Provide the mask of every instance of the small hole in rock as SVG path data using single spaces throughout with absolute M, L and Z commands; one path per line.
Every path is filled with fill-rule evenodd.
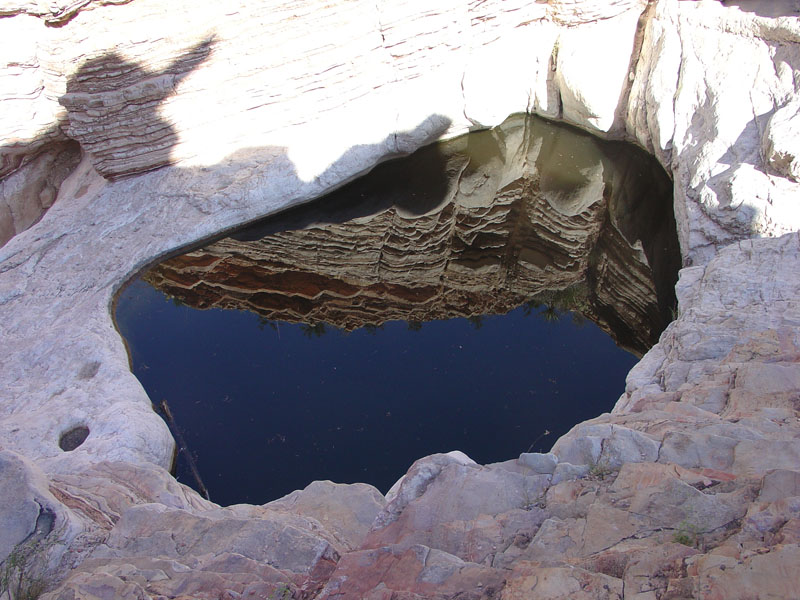
M 72 428 L 62 434 L 59 441 L 59 447 L 64 451 L 71 451 L 83 444 L 90 432 L 89 428 L 85 426 L 78 426 L 73 428 Z
M 91 361 L 83 365 L 79 371 L 78 376 L 79 379 L 86 380 L 93 378 L 98 372 L 100 368 L 101 364 L 99 361 Z

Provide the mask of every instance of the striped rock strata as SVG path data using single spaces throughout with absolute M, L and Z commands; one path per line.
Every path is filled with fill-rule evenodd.
M 673 289 L 679 266 L 677 242 L 671 211 L 671 184 L 655 163 L 632 151 L 541 120 L 517 115 L 491 130 L 426 148 L 401 161 L 386 164 L 323 199 L 319 208 L 289 213 L 158 265 L 143 277 L 178 302 L 198 308 L 223 308 L 252 311 L 267 320 L 329 324 L 348 330 L 398 320 L 422 322 L 440 319 L 505 313 L 529 301 L 548 303 L 555 309 L 574 310 L 596 322 L 620 344 L 640 356 L 654 344 L 674 311 Z

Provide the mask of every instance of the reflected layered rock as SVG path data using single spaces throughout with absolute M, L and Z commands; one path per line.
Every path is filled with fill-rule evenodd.
M 604 142 L 576 130 L 520 114 L 497 127 L 423 149 L 408 157 L 387 163 L 314 204 L 258 223 L 240 232 L 159 264 L 143 277 L 179 302 L 198 308 L 214 307 L 252 311 L 267 321 L 325 323 L 348 330 L 401 319 L 416 325 L 429 320 L 503 313 L 521 305 L 550 314 L 572 309 L 597 323 L 621 345 L 639 355 L 649 348 L 669 321 L 680 260 L 671 205 L 671 183 L 655 162 L 631 146 Z

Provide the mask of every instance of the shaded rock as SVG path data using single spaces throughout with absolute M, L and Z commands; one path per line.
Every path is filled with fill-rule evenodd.
M 365 484 L 336 484 L 329 481 L 315 481 L 302 490 L 296 491 L 278 500 L 269 503 L 265 506 L 271 509 L 284 510 L 305 517 L 310 517 L 317 520 L 349 549 L 355 549 L 360 547 L 379 512 L 384 508 L 386 501 L 377 489 Z
M 800 585 L 800 574 L 795 567 L 800 557 L 800 547 L 796 545 L 783 546 L 766 553 L 757 553 L 744 557 L 740 560 L 710 555 L 690 558 L 687 562 L 688 571 L 693 581 L 692 592 L 694 597 L 717 597 L 737 599 L 754 598 L 790 598 L 796 595 L 797 586 Z
M 86 537 L 83 533 L 79 518 L 53 494 L 46 476 L 37 466 L 25 458 L 8 451 L 0 450 L 0 550 L 0 563 L 4 562 L 12 552 L 18 551 L 20 560 L 31 572 L 30 577 L 41 575 L 49 568 L 60 574 L 71 565 L 71 557 L 64 555 L 68 545 L 77 547 L 86 542 Z
M 624 554 L 629 560 L 624 564 L 623 578 L 626 594 L 634 598 L 658 597 L 658 594 L 664 594 L 671 584 L 674 588 L 674 582 L 682 580 L 685 576 L 685 559 L 698 553 L 696 549 L 677 543 L 670 542 L 652 547 L 638 547 Z
M 559 459 L 552 453 L 543 454 L 539 453 L 522 453 L 518 459 L 519 463 L 531 469 L 534 473 L 541 474 L 552 474 L 555 469 Z
M 44 595 L 42 600 L 72 600 L 76 597 L 87 600 L 107 600 L 111 598 L 123 598 L 133 600 L 147 600 L 151 597 L 137 582 L 133 582 L 107 574 L 96 574 L 80 573 L 72 576 L 68 582 L 56 592 Z
M 82 151 L 75 142 L 58 142 L 49 145 L 42 149 L 34 157 L 29 157 L 16 171 L 0 180 L 0 246 L 6 243 L 10 238 L 34 224 L 55 201 L 61 185 L 80 160 Z
M 800 496 L 800 472 L 789 470 L 774 470 L 765 475 L 762 482 L 761 490 L 757 499 L 760 502 L 774 502 L 783 498 L 795 496 Z
M 253 560 L 295 573 L 310 574 L 320 561 L 336 562 L 339 556 L 338 543 L 322 529 L 316 529 L 308 520 L 282 512 L 265 510 L 258 511 L 260 519 L 253 519 L 250 515 L 240 516 L 233 509 L 217 509 L 194 514 L 187 511 L 170 509 L 160 504 L 144 504 L 131 507 L 124 512 L 105 543 L 93 554 L 95 558 L 159 557 L 178 559 L 186 555 L 236 553 Z
M 585 520 L 572 518 L 563 519 L 557 518 L 549 518 L 544 521 L 531 542 L 520 556 L 523 560 L 538 561 L 553 561 L 558 562 L 582 555 L 583 534 L 585 527 Z
M 551 483 L 555 485 L 561 482 L 577 479 L 587 476 L 591 470 L 591 466 L 588 464 L 580 464 L 576 465 L 566 462 L 560 462 L 556 466 L 552 478 Z
M 553 448 L 553 453 L 557 455 L 560 461 L 574 464 L 591 466 L 602 465 L 607 468 L 615 468 L 626 462 L 654 461 L 659 455 L 659 443 L 641 432 L 618 425 L 585 423 L 577 426 L 557 441 Z
M 691 468 L 710 468 L 725 471 L 730 470 L 734 461 L 734 450 L 738 443 L 737 439 L 712 434 L 685 432 L 669 432 L 664 438 L 659 457 L 659 461 L 672 463 Z
M 793 469 L 800 463 L 800 441 L 744 440 L 736 445 L 732 468 L 733 472 L 755 475 L 767 472 L 771 469 Z
M 357 600 L 369 598 L 373 599 L 399 597 L 415 600 L 430 599 L 441 600 L 454 597 L 469 599 L 497 598 L 504 584 L 506 572 L 466 562 L 444 552 L 418 545 L 405 549 L 388 547 L 351 553 L 343 557 L 332 576 L 318 597 L 322 599 L 336 598 Z
M 727 526 L 745 515 L 749 503 L 753 498 L 752 491 L 746 487 L 730 492 L 719 492 L 709 487 L 712 493 L 704 493 L 678 477 L 679 472 L 674 472 L 670 466 L 625 464 L 611 488 L 618 503 L 622 501 L 630 513 L 649 520 L 652 526 L 677 530 L 684 528 L 700 533 L 708 532 Z
M 405 547 L 416 544 L 439 549 L 469 561 L 490 564 L 494 556 L 507 548 L 520 532 L 525 532 L 529 540 L 545 517 L 537 506 L 549 483 L 549 475 L 528 476 L 499 468 L 493 469 L 450 459 L 443 464 L 437 465 L 445 455 L 435 455 L 416 462 L 407 476 L 409 485 L 432 465 L 439 471 L 427 480 L 424 490 L 416 487 L 418 494 L 402 505 L 396 501 L 404 495 L 403 484 L 397 497 L 388 504 L 383 514 L 377 517 L 363 547 L 374 548 L 394 545 Z
M 793 100 L 775 112 L 770 118 L 765 129 L 763 141 L 765 158 L 772 169 L 779 173 L 796 181 L 800 181 L 800 146 L 797 141 L 800 137 L 800 100 Z
M 547 567 L 522 561 L 514 567 L 501 596 L 502 600 L 525 600 L 531 598 L 546 600 L 568 599 L 587 600 L 615 599 L 619 600 L 623 599 L 623 584 L 621 580 L 604 574 L 590 572 L 573 566 Z
M 441 472 L 446 466 L 451 464 L 471 466 L 479 466 L 474 461 L 460 451 L 455 451 L 445 454 L 436 454 L 420 459 L 413 464 L 409 470 L 386 494 L 387 506 L 376 518 L 374 523 L 376 528 L 384 527 L 396 520 L 410 503 L 425 493 L 429 485 Z
M 4 561 L 14 548 L 36 534 L 38 521 L 48 510 L 54 519 L 53 509 L 45 504 L 48 499 L 51 505 L 55 504 L 47 489 L 47 481 L 43 474 L 21 457 L 9 452 L 3 451 L 0 455 L 0 508 L 0 527 L 3 533 L 0 539 L 0 561 Z M 54 525 L 52 521 L 42 535 L 48 534 Z
M 278 598 L 285 593 L 294 594 L 299 588 L 293 574 L 281 571 L 234 553 L 211 558 L 207 555 L 189 561 L 189 566 L 179 561 L 155 558 L 91 559 L 86 561 L 70 575 L 58 591 L 44 595 L 45 600 L 54 600 L 125 598 L 180 597 L 184 598 L 233 599 L 252 597 Z

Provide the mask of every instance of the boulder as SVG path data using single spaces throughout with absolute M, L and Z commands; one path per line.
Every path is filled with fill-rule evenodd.
M 349 549 L 355 549 L 361 546 L 376 517 L 385 506 L 386 500 L 375 487 L 364 484 L 338 484 L 328 481 L 315 481 L 302 490 L 295 491 L 280 499 L 264 505 L 271 509 L 284 510 L 300 516 L 316 519 Z
M 774 112 L 770 118 L 765 129 L 763 141 L 765 159 L 770 167 L 778 173 L 795 181 L 800 181 L 800 145 L 798 141 L 800 137 L 800 100 L 793 100 Z

